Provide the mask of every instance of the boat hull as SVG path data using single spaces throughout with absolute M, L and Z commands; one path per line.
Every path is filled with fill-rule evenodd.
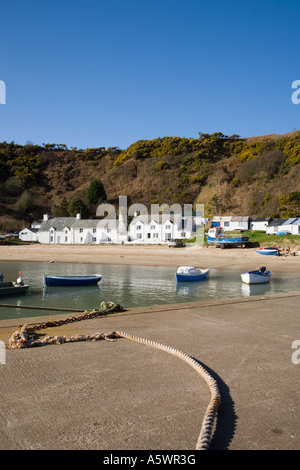
M 249 241 L 249 237 L 231 237 L 233 238 L 226 237 L 222 237 L 216 238 L 218 237 L 212 237 L 208 235 L 206 236 L 208 245 L 214 245 L 235 246 L 240 246 L 244 245 Z
M 95 275 L 91 276 L 44 276 L 44 285 L 48 287 L 66 286 L 70 287 L 75 286 L 73 287 L 79 286 L 96 285 L 102 279 L 102 275 Z
M 0 297 L 9 296 L 15 296 L 22 295 L 27 293 L 29 289 L 29 285 L 24 285 L 16 286 L 9 282 L 2 282 L 4 283 L 0 283 Z
M 199 274 L 178 273 L 176 273 L 176 280 L 179 282 L 196 282 L 201 280 L 207 278 L 207 277 L 209 273 L 209 269 L 205 270 L 203 270 L 203 272 Z
M 242 281 L 246 284 L 264 284 L 270 282 L 271 275 L 269 271 L 265 272 L 254 271 L 252 272 L 246 272 L 241 274 Z
M 273 255 L 277 256 L 279 252 L 278 249 L 259 249 L 261 250 L 256 250 L 256 252 L 262 255 Z

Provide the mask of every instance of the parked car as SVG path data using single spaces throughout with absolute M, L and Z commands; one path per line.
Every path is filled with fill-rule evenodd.
M 184 247 L 184 243 L 182 239 L 170 239 L 172 240 L 168 240 L 168 246 L 171 247 Z

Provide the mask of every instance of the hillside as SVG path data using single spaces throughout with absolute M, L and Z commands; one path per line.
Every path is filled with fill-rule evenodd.
M 117 148 L 67 149 L 65 145 L 46 144 L 42 146 L 28 144 L 24 146 L 6 142 L 0 143 L 0 232 L 19 230 L 46 212 L 52 215 L 71 215 L 81 207 L 83 217 L 95 217 L 95 210 L 101 199 L 96 203 L 89 202 L 86 196 L 92 180 L 97 179 L 103 182 L 107 202 L 117 205 L 119 196 L 127 195 L 129 204 L 137 202 L 145 204 L 150 209 L 150 204 L 205 203 L 205 215 L 249 215 L 253 217 L 276 216 L 286 217 L 300 215 L 300 131 L 285 135 L 260 136 L 243 139 L 236 135 L 228 137 L 219 132 L 210 135 L 199 133 L 199 139 L 166 137 L 136 142 L 123 151 Z

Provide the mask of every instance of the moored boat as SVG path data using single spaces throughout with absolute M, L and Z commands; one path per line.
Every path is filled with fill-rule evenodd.
M 267 283 L 270 281 L 271 277 L 271 272 L 265 269 L 267 268 L 263 267 L 259 268 L 261 269 L 242 273 L 241 276 L 243 282 L 247 284 L 260 284 Z
M 198 267 L 184 266 L 180 266 L 182 267 L 179 267 L 176 273 L 176 277 L 177 281 L 182 282 L 189 281 L 187 282 L 194 281 L 198 281 L 206 278 L 209 274 L 209 269 L 202 269 Z
M 19 276 L 16 282 L 6 281 L 4 281 L 4 277 L 2 273 L 0 273 L 0 297 L 7 296 L 16 296 L 18 295 L 27 293 L 29 289 L 28 285 L 24 284 L 23 280 L 21 277 L 21 273 L 20 271 Z
M 48 287 L 55 286 L 75 286 L 96 285 L 102 279 L 102 275 L 98 274 L 91 275 L 66 276 L 54 275 L 44 275 L 44 285 Z
M 279 255 L 279 249 L 277 247 L 273 247 L 265 248 L 263 247 L 255 251 L 258 253 L 264 255 Z

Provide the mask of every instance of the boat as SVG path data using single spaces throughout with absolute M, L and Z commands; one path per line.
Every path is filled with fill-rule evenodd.
M 7 296 L 16 296 L 21 294 L 25 294 L 29 291 L 29 286 L 25 284 L 24 283 L 22 278 L 21 277 L 21 273 L 20 271 L 19 276 L 19 277 L 16 282 L 6 281 L 4 281 L 4 278 L 3 273 L 0 273 L 0 297 Z
M 92 275 L 83 275 L 71 276 L 49 275 L 44 275 L 44 285 L 48 287 L 57 286 L 75 286 L 73 287 L 79 286 L 96 285 L 102 279 L 102 275 L 98 274 L 94 274 Z
M 245 236 L 233 235 L 225 235 L 223 228 L 216 227 L 218 228 L 210 228 L 206 234 L 206 237 L 208 245 L 214 245 L 223 248 L 231 246 L 232 247 L 245 247 L 247 242 L 249 241 L 249 237 Z
M 271 277 L 271 272 L 265 269 L 267 268 L 263 267 L 262 267 L 257 270 L 249 271 L 250 272 L 245 272 L 241 274 L 242 281 L 246 284 L 262 284 L 267 283 L 270 281 Z
M 176 276 L 177 281 L 181 282 L 188 281 L 188 282 L 193 281 L 198 281 L 204 279 L 208 276 L 209 272 L 209 269 L 202 269 L 198 267 L 184 266 L 182 266 L 177 269 Z
M 264 255 L 279 255 L 279 249 L 276 247 L 271 247 L 267 248 L 261 248 L 255 251 L 258 253 Z

